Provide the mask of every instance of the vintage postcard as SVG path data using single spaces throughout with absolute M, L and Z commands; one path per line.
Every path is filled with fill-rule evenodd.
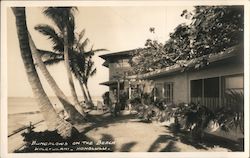
M 249 1 L 240 1 L 89 1 L 1 1 L 1 158 L 13 157 L 146 157 L 249 157 L 249 21 Z

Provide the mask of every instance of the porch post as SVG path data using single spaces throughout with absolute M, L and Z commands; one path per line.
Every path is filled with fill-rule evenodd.
M 129 99 L 131 99 L 131 82 L 129 80 Z
M 117 83 L 117 101 L 119 104 L 120 100 L 120 83 L 118 78 Z
M 221 107 L 222 105 L 222 80 L 220 75 L 219 78 L 219 105 L 218 106 Z M 218 108 L 219 107 L 217 107 L 217 108 Z
M 202 79 L 202 105 L 205 106 L 204 104 L 205 104 L 204 91 L 204 79 Z

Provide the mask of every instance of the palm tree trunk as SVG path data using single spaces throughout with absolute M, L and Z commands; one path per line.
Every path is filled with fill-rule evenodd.
M 73 123 L 77 123 L 83 120 L 84 118 L 75 108 L 68 100 L 64 93 L 61 90 L 57 84 L 54 79 L 49 72 L 47 68 L 43 62 L 41 58 L 41 56 L 38 52 L 30 34 L 29 35 L 29 45 L 30 43 L 31 52 L 37 64 L 44 76 L 47 81 L 57 97 L 64 107 L 69 116 L 69 118 L 72 122 Z
M 57 130 L 57 131 L 62 137 L 66 138 L 71 136 L 72 126 L 72 125 L 64 120 L 60 119 L 53 107 L 50 101 L 43 88 L 37 73 L 33 60 L 29 44 L 27 26 L 26 21 L 25 8 L 23 7 L 16 7 L 12 8 L 14 14 L 16 18 L 16 25 L 19 42 L 20 49 L 21 55 L 29 82 L 31 86 L 34 96 L 38 103 L 41 112 L 47 125 L 49 131 Z
M 89 89 L 87 83 L 83 84 L 85 85 L 89 99 L 92 104 L 93 104 L 92 98 L 90 94 Z
M 78 79 L 80 87 L 82 91 L 84 98 L 85 102 L 87 103 L 89 101 L 86 93 L 82 83 L 81 83 L 80 79 Z
M 84 116 L 87 115 L 84 112 L 83 107 L 81 107 L 79 102 L 77 96 L 75 89 L 75 87 L 73 81 L 72 75 L 70 69 L 69 58 L 68 47 L 69 49 L 68 38 L 67 31 L 67 27 L 65 27 L 63 32 L 64 42 L 64 57 L 66 69 L 68 77 L 68 79 L 70 87 L 71 92 L 73 99 L 74 104 L 77 110 Z

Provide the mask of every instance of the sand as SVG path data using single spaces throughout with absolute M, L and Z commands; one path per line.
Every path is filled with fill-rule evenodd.
M 103 114 L 102 111 L 93 111 L 89 113 L 93 116 L 89 123 L 86 123 L 78 126 L 88 138 L 90 138 L 96 142 L 103 140 L 108 140 L 114 143 L 113 147 L 113 151 L 118 152 L 161 152 L 159 151 L 168 152 L 199 152 L 210 151 L 223 152 L 232 151 L 232 148 L 228 147 L 227 144 L 214 143 L 201 143 L 193 142 L 189 140 L 187 135 L 178 135 L 169 130 L 169 128 L 166 124 L 157 122 L 147 123 L 141 121 L 133 114 L 129 114 L 128 110 L 120 116 L 115 118 L 111 117 L 109 113 Z M 9 138 L 9 152 L 13 152 L 15 149 L 20 148 L 23 144 L 22 138 L 19 134 L 14 137 Z M 46 129 L 45 122 L 39 124 L 35 131 L 42 131 Z

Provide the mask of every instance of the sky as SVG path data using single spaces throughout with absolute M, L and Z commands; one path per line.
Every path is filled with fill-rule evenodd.
M 97 74 L 89 80 L 89 85 L 91 96 L 101 96 L 104 92 L 109 90 L 107 86 L 99 85 L 102 82 L 108 81 L 108 68 L 102 66 L 103 60 L 98 56 L 102 54 L 106 54 L 126 50 L 140 48 L 144 46 L 145 42 L 148 38 L 154 39 L 164 43 L 169 37 L 169 33 L 173 32 L 176 26 L 181 23 L 189 22 L 180 16 L 184 9 L 192 10 L 193 8 L 189 6 L 130 6 L 132 7 L 124 6 L 90 6 L 86 7 L 78 7 L 78 10 L 75 15 L 76 21 L 76 32 L 80 32 L 82 29 L 86 29 L 85 37 L 89 38 L 90 40 L 89 46 L 93 45 L 95 49 L 103 48 L 109 50 L 107 51 L 98 53 L 94 56 L 94 60 L 97 70 Z M 32 91 L 27 79 L 20 53 L 15 24 L 15 18 L 10 8 L 7 8 L 7 58 L 8 96 L 13 97 L 29 97 L 33 96 Z M 37 48 L 47 50 L 51 50 L 53 44 L 45 37 L 33 29 L 38 24 L 49 24 L 54 26 L 53 22 L 42 14 L 42 8 L 38 7 L 28 7 L 26 10 L 27 25 L 33 39 Z M 47 67 L 60 87 L 67 96 L 71 95 L 64 63 L 64 62 Z M 54 93 L 38 69 L 38 73 L 46 93 L 50 96 L 54 96 Z M 82 95 L 78 82 L 74 80 L 78 94 Z M 155 27 L 155 35 L 149 32 L 150 27 Z

